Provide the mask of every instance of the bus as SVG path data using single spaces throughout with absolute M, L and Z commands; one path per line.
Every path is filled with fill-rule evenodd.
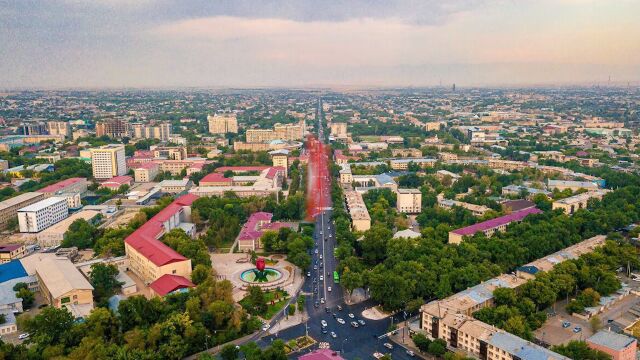
M 338 284 L 339 282 L 339 275 L 337 271 L 334 271 L 333 273 L 334 283 Z

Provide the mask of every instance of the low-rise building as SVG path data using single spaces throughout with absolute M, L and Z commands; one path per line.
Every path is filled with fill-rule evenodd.
M 410 164 L 414 164 L 422 168 L 433 167 L 437 163 L 437 159 L 417 158 L 402 158 L 400 159 L 392 159 L 389 161 L 391 169 L 402 171 L 407 170 Z
M 567 214 L 572 215 L 577 211 L 581 209 L 586 209 L 587 206 L 590 199 L 596 199 L 600 200 L 610 191 L 605 189 L 599 189 L 601 190 L 587 191 L 587 192 L 572 196 L 563 199 L 557 200 L 552 203 L 552 209 L 561 209 Z
M 0 229 L 5 229 L 10 221 L 16 219 L 18 210 L 19 209 L 35 203 L 43 199 L 44 199 L 44 194 L 37 192 L 28 192 L 5 200 L 0 202 Z
M 556 190 L 562 191 L 568 189 L 572 191 L 576 191 L 581 189 L 588 190 L 598 190 L 599 188 L 598 184 L 594 182 L 584 181 L 577 181 L 555 180 L 549 180 L 547 185 L 549 190 L 558 189 Z
M 134 176 L 135 182 L 151 182 L 155 179 L 159 172 L 159 168 L 158 164 L 151 162 L 143 163 L 133 167 L 134 172 Z
M 26 253 L 26 246 L 23 244 L 6 244 L 4 245 L 0 245 L 0 263 L 6 263 L 16 259 L 22 258 Z
M 93 287 L 77 268 L 72 263 L 68 258 L 59 258 L 54 255 L 41 258 L 35 265 L 35 274 L 38 281 L 41 293 L 48 304 L 57 308 L 66 308 L 77 317 L 87 316 L 93 308 Z
M 278 231 L 282 228 L 289 228 L 293 230 L 297 230 L 297 225 L 292 223 L 282 222 L 271 222 L 273 214 L 265 212 L 256 212 L 251 215 L 243 226 L 237 238 L 238 242 L 238 250 L 242 252 L 255 251 L 263 248 L 260 240 L 265 231 Z
M 49 197 L 54 196 L 61 193 L 76 193 L 81 194 L 87 191 L 88 186 L 89 182 L 86 178 L 75 177 L 60 181 L 54 184 L 50 185 L 38 190 L 38 192 L 45 194 L 45 197 Z
M 397 192 L 397 210 L 402 213 L 415 214 L 421 212 L 422 206 L 422 194 L 420 190 L 416 189 L 397 189 L 396 194 Z
M 111 189 L 113 191 L 117 191 L 121 186 L 126 185 L 130 187 L 133 183 L 133 179 L 134 180 L 131 176 L 127 175 L 123 175 L 121 176 L 117 176 L 109 179 L 100 183 L 100 187 L 103 187 Z
M 165 180 L 161 181 L 158 185 L 161 189 L 162 192 L 166 193 L 170 193 L 177 194 L 185 192 L 191 189 L 193 183 L 188 179 L 176 180 Z
M 496 218 L 472 225 L 449 232 L 449 243 L 458 244 L 462 242 L 465 236 L 472 236 L 479 232 L 483 232 L 488 237 L 492 236 L 497 231 L 504 231 L 510 223 L 522 221 L 527 215 L 543 213 L 538 208 L 531 208 L 516 212 Z
M 521 185 L 509 185 L 502 188 L 502 195 L 510 195 L 519 196 L 525 194 L 527 199 L 532 199 L 535 195 L 542 194 L 549 198 L 552 196 L 552 192 L 542 189 L 534 188 Z
M 358 231 L 365 231 L 370 229 L 371 225 L 371 219 L 361 194 L 356 191 L 346 191 L 344 192 L 346 203 L 347 208 L 352 221 L 352 226 L 353 230 Z
M 609 330 L 603 329 L 586 339 L 586 342 L 589 347 L 596 350 L 601 351 L 611 356 L 612 360 L 637 360 L 637 341 L 635 338 L 622 334 L 615 333 Z
M 450 178 L 452 184 L 454 183 L 461 178 L 461 176 L 455 173 L 445 170 L 438 170 L 436 173 L 436 177 L 441 181 L 447 178 Z
M 66 198 L 62 197 L 51 197 L 22 208 L 18 210 L 18 219 L 20 232 L 37 233 L 63 220 L 68 217 L 68 203 Z
M 471 211 L 474 216 L 482 216 L 492 209 L 482 205 L 471 204 L 469 203 L 439 197 L 437 203 L 439 207 L 446 209 L 450 209 L 455 206 L 463 208 Z

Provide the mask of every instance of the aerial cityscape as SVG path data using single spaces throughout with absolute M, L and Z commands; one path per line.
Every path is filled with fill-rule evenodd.
M 640 23 L 640 2 L 630 0 L 450 1 L 250 1 L 96 0 L 6 1 L 0 10 L 0 218 L 0 360 L 70 359 L 311 360 L 373 359 L 516 360 L 637 360 L 640 334 Z

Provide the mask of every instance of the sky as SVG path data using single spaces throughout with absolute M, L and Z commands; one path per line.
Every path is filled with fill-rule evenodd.
M 0 0 L 0 88 L 241 87 L 390 87 L 450 85 L 467 86 L 580 85 L 638 83 L 640 78 L 640 0 L 280 0 Z

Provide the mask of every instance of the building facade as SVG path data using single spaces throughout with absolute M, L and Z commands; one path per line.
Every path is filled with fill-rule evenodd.
M 124 145 L 114 144 L 110 144 L 97 148 L 91 148 L 91 159 L 93 175 L 96 179 L 109 179 L 118 176 L 126 175 L 127 170 Z
M 420 213 L 422 206 L 421 202 L 422 198 L 422 193 L 417 189 L 397 189 L 397 211 L 404 213 L 413 214 Z
M 66 198 L 62 197 L 51 197 L 22 208 L 18 210 L 18 219 L 20 232 L 27 233 L 37 233 L 63 220 L 68 217 L 68 203 Z
M 68 138 L 72 136 L 71 126 L 70 126 L 69 122 L 61 121 L 49 121 L 48 123 L 47 121 L 48 134 L 53 135 L 61 135 Z
M 5 229 L 9 223 L 11 221 L 17 218 L 18 209 L 22 208 L 35 203 L 43 199 L 44 199 L 45 195 L 41 193 L 37 192 L 28 192 L 0 202 L 0 229 Z
M 209 133 L 213 134 L 217 134 L 238 133 L 238 127 L 237 118 L 235 114 L 215 114 L 214 116 L 208 115 L 207 119 L 208 123 Z

